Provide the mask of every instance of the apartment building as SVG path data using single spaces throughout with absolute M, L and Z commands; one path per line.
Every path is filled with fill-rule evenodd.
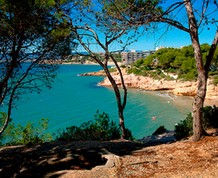
M 146 51 L 142 51 L 130 50 L 132 51 L 122 52 L 121 51 L 122 63 L 122 64 L 127 65 L 132 63 L 138 60 L 139 59 L 147 57 L 149 55 L 154 53 L 156 51 L 150 51 L 152 50 Z

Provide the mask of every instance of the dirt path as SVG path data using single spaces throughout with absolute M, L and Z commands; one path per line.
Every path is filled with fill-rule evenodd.
M 206 137 L 202 140 L 198 142 L 193 142 L 188 140 L 169 144 L 165 144 L 154 146 L 150 146 L 138 143 L 119 140 L 108 142 L 62 142 L 48 143 L 36 146 L 26 147 L 23 146 L 15 147 L 0 148 L 0 177 L 41 177 L 86 178 L 100 177 L 103 178 L 110 178 L 114 177 L 121 178 L 128 178 L 165 177 L 185 177 L 200 178 L 198 177 L 213 178 L 218 177 L 218 136 L 214 137 Z

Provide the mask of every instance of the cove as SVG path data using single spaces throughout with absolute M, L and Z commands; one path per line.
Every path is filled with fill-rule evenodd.
M 15 109 L 13 109 L 11 117 L 15 123 L 25 124 L 29 121 L 37 124 L 41 118 L 49 118 L 49 126 L 48 131 L 54 133 L 61 129 L 74 125 L 78 126 L 82 123 L 94 119 L 97 110 L 107 113 L 111 119 L 118 123 L 117 106 L 113 90 L 109 88 L 98 86 L 98 84 L 104 77 L 92 76 L 79 76 L 79 74 L 101 70 L 101 67 L 97 65 L 87 65 L 71 64 L 69 65 L 61 65 L 56 79 L 51 90 L 45 89 L 39 94 L 34 93 L 28 94 L 28 97 L 24 98 L 20 101 Z M 174 129 L 174 125 L 186 117 L 187 113 L 191 110 L 192 99 L 188 97 L 184 97 L 172 96 L 167 93 L 158 91 L 154 92 L 143 91 L 135 89 L 128 89 L 128 99 L 126 108 L 124 112 L 125 116 L 125 121 L 126 127 L 132 131 L 134 137 L 138 139 L 151 134 L 160 126 L 163 125 L 168 129 Z M 155 121 L 151 118 L 155 116 Z

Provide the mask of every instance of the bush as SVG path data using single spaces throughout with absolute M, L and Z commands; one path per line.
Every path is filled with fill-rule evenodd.
M 193 119 L 191 115 L 191 113 L 189 113 L 186 118 L 185 120 L 180 121 L 180 123 L 176 124 L 175 127 L 175 136 L 177 140 L 179 140 L 189 136 L 193 134 Z
M 218 85 L 218 76 L 215 76 L 213 79 L 213 83 L 214 85 Z
M 203 108 L 203 117 L 202 119 L 203 127 L 205 130 L 209 128 L 218 128 L 218 107 L 214 106 L 213 107 L 209 106 L 207 106 Z M 176 134 L 175 135 L 177 140 L 179 140 L 189 136 L 193 134 L 193 119 L 191 113 L 189 113 L 186 118 L 185 120 L 179 121 L 181 122 L 175 125 L 175 130 Z
M 96 115 L 93 117 L 95 117 L 94 121 L 90 121 L 82 123 L 79 127 L 75 126 L 67 127 L 65 131 L 63 131 L 57 136 L 56 140 L 62 140 L 60 141 L 67 140 L 97 140 L 104 141 L 108 140 L 119 139 L 121 134 L 118 125 L 116 125 L 116 123 L 112 121 L 110 121 L 109 116 L 105 113 L 104 112 L 101 114 L 97 111 Z M 132 139 L 132 135 L 130 130 L 129 132 L 128 128 L 126 131 L 127 133 L 127 137 L 128 139 Z
M 111 72 L 116 72 L 117 70 L 117 68 L 115 67 L 111 68 L 108 70 Z
M 46 133 L 45 132 L 45 131 L 48 127 L 48 119 L 42 119 L 39 121 L 39 125 L 38 127 L 34 127 L 33 123 L 28 122 L 25 126 L 23 126 L 19 124 L 16 127 L 15 125 L 12 121 L 12 119 L 11 118 L 8 126 L 0 139 L 0 145 L 19 145 L 36 144 L 43 143 L 47 141 L 51 141 L 52 140 L 52 136 L 50 134 Z M 2 116 L 1 121 L 5 115 L 6 114 L 1 113 L 3 117 Z
M 218 107 L 214 106 L 213 107 L 209 106 L 207 106 L 203 108 L 203 123 L 204 129 L 211 128 L 218 128 Z
M 165 133 L 167 131 L 165 127 L 164 126 L 160 126 L 152 135 L 159 135 Z

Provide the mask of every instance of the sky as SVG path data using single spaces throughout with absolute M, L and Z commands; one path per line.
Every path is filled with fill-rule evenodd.
M 158 47 L 170 47 L 179 48 L 185 46 L 191 45 L 191 39 L 189 33 L 180 30 L 175 28 L 170 30 L 166 33 L 162 32 L 164 31 L 164 26 L 161 31 L 154 33 L 145 34 L 137 40 L 138 41 L 131 44 L 132 45 L 127 46 L 126 50 L 140 50 L 145 51 L 150 50 L 154 50 Z M 199 34 L 199 40 L 201 44 L 206 43 L 211 44 L 214 38 L 216 31 L 216 27 L 214 26 L 209 28 L 211 29 L 209 30 L 208 31 L 207 27 L 202 31 Z M 114 44 L 111 46 L 111 50 L 114 51 L 121 49 L 118 44 Z M 96 52 L 102 52 L 101 48 L 97 46 L 96 46 L 92 49 Z
M 188 33 L 174 28 L 162 36 L 161 37 L 162 34 L 157 32 L 155 35 L 145 35 L 141 37 L 138 41 L 128 47 L 128 49 L 143 50 L 155 50 L 157 46 L 158 47 L 162 46 L 163 47 L 172 47 L 179 48 L 183 46 L 191 45 L 191 39 L 189 34 Z M 199 34 L 199 39 L 201 44 L 204 43 L 206 43 L 211 44 L 215 35 L 216 31 L 216 29 L 214 28 L 212 28 L 209 30 L 206 29 Z
M 191 39 L 189 33 L 183 31 L 176 28 L 171 28 L 166 32 L 167 25 L 164 24 L 160 24 L 157 31 L 143 34 L 137 41 L 129 45 L 126 49 L 129 50 L 154 50 L 158 47 L 170 47 L 179 48 L 183 46 L 191 45 Z M 204 28 L 199 29 L 199 40 L 201 44 L 206 43 L 211 44 L 214 38 L 215 34 L 218 29 L 218 12 L 216 11 L 212 16 L 216 21 L 216 25 L 212 24 L 214 25 L 203 26 Z M 186 18 L 187 14 L 184 8 L 178 12 L 180 13 L 178 14 L 172 14 L 174 18 L 178 20 L 183 23 L 187 27 L 187 22 Z M 115 43 L 110 46 L 110 50 L 112 51 L 116 51 L 122 49 L 117 43 Z M 202 10 L 201 4 L 201 0 L 196 0 L 195 7 L 198 11 Z M 105 52 L 97 45 L 93 46 L 92 45 L 92 50 L 96 52 Z M 172 2 L 172 0 L 168 0 L 166 4 L 165 3 L 165 7 L 169 7 L 170 3 L 172 3 L 171 4 L 182 0 L 175 0 Z M 144 30 L 143 26 L 139 31 L 140 32 L 144 31 Z M 122 37 L 122 41 L 126 41 L 125 40 L 126 37 Z M 84 50 L 81 47 L 80 51 Z M 104 36 L 99 36 L 103 38 Z M 213 8 L 209 9 L 210 10 Z
M 154 34 L 145 35 L 139 39 L 136 43 L 133 44 L 128 47 L 129 49 L 148 50 L 155 50 L 157 46 L 158 47 L 162 46 L 163 47 L 172 47 L 179 48 L 183 46 L 191 45 L 191 40 L 190 35 L 186 32 L 183 31 L 176 28 L 173 28 L 167 31 L 167 33 L 164 33 L 166 29 L 166 25 L 162 25 L 162 30 L 159 30 Z M 211 44 L 215 36 L 215 34 L 218 29 L 218 12 L 216 6 L 212 5 L 213 6 L 209 6 L 208 11 L 207 9 L 206 14 L 210 14 L 212 11 L 213 13 L 215 8 L 216 12 L 211 14 L 213 15 L 207 17 L 212 18 L 216 19 L 216 24 L 211 25 L 203 26 L 199 30 L 199 40 L 201 44 L 206 43 Z M 179 22 L 183 22 L 186 26 L 187 27 L 186 20 L 187 16 L 185 8 L 184 8 L 180 10 L 178 14 L 172 14 L 176 20 L 177 18 Z M 199 13 L 202 9 L 202 0 L 192 0 L 193 3 L 194 1 L 193 8 L 195 8 Z M 178 2 L 181 2 L 181 0 L 167 0 L 163 7 L 164 9 L 168 8 L 171 4 Z M 198 18 L 197 14 L 195 18 Z

